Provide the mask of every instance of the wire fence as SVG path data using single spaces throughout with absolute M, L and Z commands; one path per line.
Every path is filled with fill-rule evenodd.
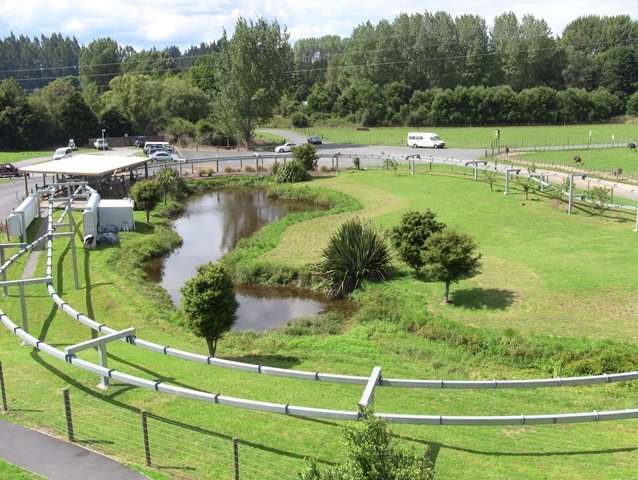
M 10 419 L 51 435 L 112 457 L 122 463 L 157 471 L 172 478 L 183 479 L 255 479 L 272 480 L 294 478 L 309 465 L 309 460 L 299 455 L 268 446 L 260 445 L 202 426 L 187 424 L 177 419 L 156 415 L 149 411 L 144 411 L 115 399 L 113 393 L 107 395 L 82 387 L 46 391 L 21 383 L 21 388 L 15 388 L 17 381 L 6 381 L 10 388 L 5 388 L 3 378 L 2 393 L 5 400 L 0 407 Z M 65 406 L 65 391 L 69 402 Z M 5 368 L 4 377 L 9 379 Z

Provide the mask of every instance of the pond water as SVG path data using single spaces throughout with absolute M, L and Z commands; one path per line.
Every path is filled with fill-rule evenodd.
M 197 266 L 210 261 L 215 261 L 235 246 L 240 239 L 248 237 L 269 223 L 277 220 L 288 214 L 309 209 L 306 203 L 268 199 L 263 191 L 234 189 L 216 192 L 195 198 L 187 203 L 185 213 L 173 221 L 173 227 L 183 240 L 183 245 L 166 257 L 154 259 L 146 264 L 145 270 L 151 279 L 159 283 L 170 295 L 175 305 L 179 307 L 181 300 L 180 287 L 190 278 L 195 275 Z M 338 302 L 329 301 L 325 296 L 303 289 L 239 285 L 236 289 L 239 305 L 236 322 L 232 330 L 249 330 L 260 331 L 284 325 L 294 319 L 317 314 L 338 307 Z

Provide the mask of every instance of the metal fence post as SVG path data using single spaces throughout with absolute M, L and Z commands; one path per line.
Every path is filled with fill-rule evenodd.
M 2 367 L 2 363 L 0 360 L 0 389 L 2 400 L 2 409 L 3 413 L 8 413 L 9 409 L 8 410 L 8 405 L 5 388 L 3 371 Z
M 145 457 L 147 466 L 151 466 L 151 456 L 149 438 L 148 432 L 147 415 L 143 409 L 141 412 L 142 426 L 144 443 Z
M 237 437 L 232 439 L 233 453 L 234 478 L 234 480 L 240 480 L 239 465 L 239 445 Z
M 69 391 L 68 387 L 63 389 L 63 393 L 65 410 L 67 429 L 67 434 L 69 442 L 75 442 L 74 430 L 73 426 L 71 406 L 70 400 Z

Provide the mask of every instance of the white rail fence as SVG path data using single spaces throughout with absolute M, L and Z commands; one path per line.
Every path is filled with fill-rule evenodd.
M 369 377 L 284 369 L 221 359 L 189 352 L 139 339 L 130 331 L 119 336 L 119 340 L 127 342 L 134 346 L 172 357 L 218 367 L 293 379 L 359 385 L 365 388 L 357 407 L 352 410 L 323 409 L 292 405 L 285 403 L 265 402 L 184 388 L 162 381 L 153 381 L 108 368 L 106 364 L 106 339 L 101 343 L 104 353 L 101 366 L 75 357 L 76 346 L 62 351 L 29 334 L 26 318 L 26 302 L 22 293 L 23 327 L 18 326 L 0 309 L 0 319 L 4 325 L 25 343 L 55 358 L 98 375 L 105 386 L 112 380 L 154 391 L 206 402 L 285 415 L 355 421 L 360 419 L 360 408 L 372 403 L 376 387 L 459 389 L 490 389 L 560 387 L 599 384 L 638 380 L 638 371 L 580 377 L 517 380 L 496 380 L 486 381 L 464 380 L 423 380 L 383 378 L 380 367 L 375 367 Z M 376 413 L 389 422 L 436 425 L 514 425 L 585 422 L 638 418 L 638 409 L 611 411 L 540 415 L 466 416 L 434 415 L 411 415 L 388 413 Z M 69 236 L 73 239 L 73 223 L 68 205 L 62 216 L 69 215 L 69 223 L 53 222 L 54 200 L 51 195 L 48 207 L 48 233 L 29 244 L 24 246 L 0 267 L 1 274 L 16 260 L 29 251 L 37 244 L 46 240 L 47 246 L 46 276 L 42 279 L 31 279 L 0 282 L 3 287 L 23 286 L 37 281 L 45 283 L 52 300 L 70 317 L 94 330 L 117 339 L 118 331 L 96 321 L 77 311 L 62 299 L 53 286 L 53 239 L 57 236 Z M 70 227 L 72 232 L 64 234 L 54 232 L 55 228 L 62 225 Z

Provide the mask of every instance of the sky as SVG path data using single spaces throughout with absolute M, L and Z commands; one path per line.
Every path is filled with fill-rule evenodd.
M 253 20 L 262 17 L 270 21 L 275 19 L 289 31 L 291 44 L 299 39 L 334 34 L 347 38 L 356 26 L 369 20 L 374 24 L 383 19 L 391 21 L 401 13 L 415 13 L 445 11 L 454 17 L 463 14 L 475 14 L 485 19 L 489 29 L 495 16 L 511 11 L 520 19 L 528 13 L 547 22 L 554 35 L 560 35 L 567 24 L 580 16 L 593 14 L 603 16 L 629 14 L 633 19 L 637 18 L 636 0 L 609 0 L 595 2 L 591 0 L 529 0 L 525 1 L 487 0 L 468 0 L 446 3 L 433 3 L 409 0 L 368 0 L 357 2 L 318 2 L 314 0 L 182 0 L 104 0 L 100 2 L 92 0 L 0 0 L 0 39 L 11 33 L 31 37 L 59 33 L 71 37 L 75 36 L 83 46 L 95 39 L 109 36 L 123 46 L 131 46 L 138 51 L 155 47 L 160 50 L 168 46 L 176 45 L 183 51 L 190 46 L 218 40 L 224 30 L 231 36 L 238 16 Z

